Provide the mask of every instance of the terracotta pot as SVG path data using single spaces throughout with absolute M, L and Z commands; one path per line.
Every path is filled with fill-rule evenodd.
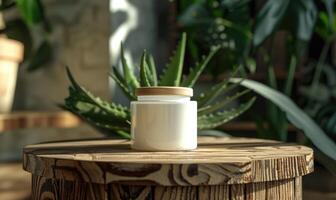
M 18 67 L 23 58 L 23 46 L 20 42 L 13 40 L 5 38 L 0 38 L 0 113 L 5 113 L 11 111 L 15 90 L 17 75 Z

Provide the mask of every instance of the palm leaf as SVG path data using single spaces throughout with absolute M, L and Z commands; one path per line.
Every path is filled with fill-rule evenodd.
M 138 88 L 140 84 L 139 83 L 135 75 L 134 74 L 133 70 L 131 70 L 131 69 L 127 63 L 127 61 L 124 55 L 124 48 L 122 42 L 121 45 L 120 50 L 121 60 L 123 71 L 124 77 L 128 86 L 129 84 L 133 92 L 136 89 L 134 88 Z
M 208 56 L 204 58 L 201 62 L 197 64 L 195 68 L 192 69 L 192 70 L 186 79 L 183 81 L 182 86 L 187 87 L 193 87 L 201 73 L 202 73 L 204 69 L 212 58 L 220 48 L 221 47 L 215 47 L 208 55 Z
M 186 42 L 186 35 L 187 34 L 183 33 L 182 38 L 179 43 L 176 51 L 172 57 L 170 62 L 167 66 L 165 71 L 160 80 L 159 85 L 164 86 L 179 86 L 180 84 L 184 59 Z
M 240 82 L 241 85 L 248 88 L 252 90 L 271 101 L 283 110 L 286 114 L 289 121 L 294 125 L 299 128 L 303 130 L 305 134 L 312 142 L 312 143 L 324 153 L 336 161 L 336 145 L 324 132 L 311 118 L 296 105 L 293 101 L 283 94 L 261 83 L 251 80 L 243 80 L 240 78 L 233 78 L 229 81 L 236 83 Z
M 255 100 L 255 97 L 252 97 L 247 103 L 241 104 L 238 108 L 234 108 L 228 111 L 224 111 L 218 112 L 214 114 L 202 115 L 198 117 L 198 129 L 209 129 L 214 128 L 231 120 L 237 117 L 251 107 Z

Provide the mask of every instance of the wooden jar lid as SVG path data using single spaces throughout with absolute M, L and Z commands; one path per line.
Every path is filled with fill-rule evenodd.
M 192 88 L 182 87 L 174 87 L 161 86 L 157 87 L 143 87 L 137 88 L 135 92 L 136 96 L 151 95 L 174 95 L 189 96 L 189 97 L 193 96 L 193 90 Z
M 0 59 L 8 60 L 17 62 L 21 62 L 23 59 L 23 51 L 24 49 L 23 44 L 15 40 L 0 37 Z

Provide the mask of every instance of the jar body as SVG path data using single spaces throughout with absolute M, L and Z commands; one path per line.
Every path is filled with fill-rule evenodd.
M 197 148 L 197 101 L 152 101 L 148 100 L 146 101 L 135 101 L 131 102 L 131 120 L 132 148 L 140 150 L 159 151 L 191 150 Z

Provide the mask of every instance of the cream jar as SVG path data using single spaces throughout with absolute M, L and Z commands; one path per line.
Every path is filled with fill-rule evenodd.
M 190 150 L 197 148 L 197 102 L 189 100 L 193 96 L 193 91 L 191 88 L 179 87 L 142 87 L 136 89 L 137 101 L 131 102 L 131 123 L 132 149 L 152 151 L 167 151 Z

